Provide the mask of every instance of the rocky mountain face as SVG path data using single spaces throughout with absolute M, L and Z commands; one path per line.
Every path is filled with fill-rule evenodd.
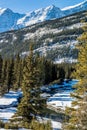
M 19 53 L 22 56 L 24 56 L 28 54 L 29 48 L 29 44 L 32 42 L 30 41 L 34 42 L 34 52 L 38 53 L 41 55 L 43 55 L 52 60 L 56 62 L 58 61 L 59 62 L 64 61 L 68 62 L 68 59 L 70 62 L 77 59 L 78 52 L 75 48 L 75 44 L 77 44 L 77 37 L 78 37 L 82 34 L 83 30 L 82 29 L 83 23 L 81 23 L 82 19 L 83 21 L 87 21 L 87 11 L 83 11 L 69 16 L 58 19 L 57 19 L 46 21 L 29 26 L 26 27 L 18 30 L 5 32 L 4 33 L 0 33 L 0 53 L 3 57 L 7 57 L 14 56 Z
M 49 6 L 50 7 L 43 8 L 30 12 L 26 14 L 23 14 L 15 13 L 11 10 L 7 8 L 8 9 L 4 8 L 5 9 L 0 8 L 0 32 L 4 32 L 6 31 L 18 29 L 34 24 L 42 22 L 48 20 L 56 19 L 57 18 L 61 18 L 65 16 L 69 16 L 68 15 L 76 13 L 82 11 L 87 10 L 87 0 L 77 5 L 69 7 L 63 8 L 65 9 L 60 9 L 57 7 L 53 5 Z

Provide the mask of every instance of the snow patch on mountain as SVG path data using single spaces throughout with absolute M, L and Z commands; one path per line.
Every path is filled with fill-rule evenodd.
M 62 32 L 63 28 L 57 29 L 44 28 L 40 28 L 33 33 L 28 33 L 24 35 L 24 41 L 27 40 L 37 37 L 38 37 L 38 39 L 44 35 L 49 34 L 49 33 L 52 34 L 52 33 L 55 34 L 61 32 Z
M 54 63 L 56 64 L 67 63 L 77 63 L 77 59 L 73 59 L 72 57 L 67 58 L 69 57 L 65 57 L 63 58 L 59 58 L 55 59 Z

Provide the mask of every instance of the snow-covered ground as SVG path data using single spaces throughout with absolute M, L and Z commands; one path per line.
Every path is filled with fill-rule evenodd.
M 54 64 L 55 64 L 68 63 L 77 63 L 77 59 L 75 59 L 71 57 L 64 57 L 66 58 L 62 58 L 58 59 L 60 58 L 56 59 L 55 58 Z
M 67 82 L 65 81 L 67 80 L 65 80 L 62 85 L 57 85 L 57 84 L 53 86 L 50 86 L 50 88 L 55 88 L 57 92 L 48 98 L 47 103 L 48 106 L 51 106 L 58 109 L 59 108 L 65 110 L 66 107 L 71 107 L 71 105 L 73 98 L 70 97 L 70 94 L 75 90 L 71 87 L 74 85 L 78 82 L 78 80 L 74 80 Z
M 43 95 L 40 95 L 44 97 L 47 96 L 48 100 L 47 98 L 47 102 L 48 108 L 55 110 L 62 109 L 60 110 L 65 110 L 66 107 L 71 107 L 71 105 L 73 98 L 70 97 L 70 95 L 74 90 L 73 86 L 79 81 L 77 80 L 72 79 L 74 80 L 70 81 L 66 82 L 68 81 L 66 79 L 62 84 L 58 85 L 59 84 L 52 85 L 48 87 L 45 89 L 43 85 L 42 90 L 45 91 Z M 55 120 L 51 119 L 52 126 L 53 130 L 61 130 L 62 126 L 62 122 Z M 49 93 L 51 92 L 54 91 L 54 93 L 52 94 Z M 47 95 L 46 93 L 47 90 Z
M 0 120 L 3 120 L 5 122 L 9 120 L 10 118 L 11 120 L 11 118 L 14 114 L 15 113 L 17 108 L 16 108 L 18 104 L 18 98 L 22 96 L 22 92 L 20 91 L 16 92 L 10 91 L 10 92 L 6 94 L 2 97 L 0 97 Z
M 45 118 L 37 117 L 37 119 L 41 122 L 46 122 L 50 120 L 51 122 L 51 123 L 53 130 L 61 130 L 62 124 L 60 122 L 52 120 L 53 119 Z
M 44 94 L 41 94 L 42 97 L 47 98 L 48 98 L 47 101 L 47 105 L 55 108 L 59 108 L 63 110 L 65 110 L 66 105 L 67 106 L 70 107 L 71 105 L 72 100 L 74 100 L 70 97 L 70 93 L 74 91 L 75 90 L 71 87 L 78 82 L 77 80 L 73 80 L 68 82 L 66 80 L 60 85 L 57 84 L 45 87 L 44 86 L 42 87 L 41 88 L 42 91 L 46 91 L 42 93 Z M 22 92 L 20 91 L 16 92 L 10 91 L 10 92 L 6 94 L 2 97 L 0 97 L 0 120 L 4 120 L 2 121 L 6 122 L 13 116 L 17 109 L 18 101 L 19 97 L 23 96 L 22 95 Z M 51 118 L 50 120 L 51 120 L 53 130 L 61 130 L 62 124 L 60 121 L 55 120 Z M 49 118 L 43 118 L 44 122 L 45 121 L 49 120 Z M 41 117 L 40 121 L 42 119 Z M 39 116 L 38 118 L 40 118 Z

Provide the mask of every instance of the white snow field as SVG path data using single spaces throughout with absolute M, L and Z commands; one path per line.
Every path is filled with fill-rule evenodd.
M 0 97 L 0 120 L 3 120 L 5 122 L 9 120 L 10 118 L 11 120 L 11 118 L 14 114 L 15 113 L 17 108 L 16 108 L 18 104 L 18 98 L 22 96 L 22 92 L 20 91 L 16 92 L 10 91 L 10 92 L 6 94 L 2 97 Z

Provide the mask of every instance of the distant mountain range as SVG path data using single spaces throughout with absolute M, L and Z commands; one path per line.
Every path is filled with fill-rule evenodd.
M 86 21 L 87 23 L 87 11 L 82 11 L 68 16 L 62 17 L 64 18 L 50 20 L 42 22 L 32 25 L 26 27 L 21 29 L 0 33 L 0 54 L 4 57 L 9 57 L 13 56 L 13 58 L 16 54 L 20 54 L 23 57 L 29 53 L 29 45 L 31 42 L 32 41 L 34 45 L 34 52 L 47 57 L 47 58 L 59 63 L 64 61 L 68 62 L 76 61 L 78 53 L 79 52 L 75 49 L 75 45 L 78 43 L 77 39 L 83 32 L 82 26 L 85 24 L 80 22 L 82 21 Z
M 26 14 L 15 13 L 11 10 L 7 8 L 2 9 L 1 7 L 0 9 L 0 32 L 4 32 L 6 31 L 13 30 L 17 29 L 17 30 L 24 27 L 34 24 L 48 20 L 50 20 L 63 17 L 72 14 L 82 11 L 87 10 L 87 0 L 83 2 L 74 6 L 67 7 L 63 9 L 61 9 L 53 5 L 49 6 L 50 7 L 43 8 L 30 12 Z

